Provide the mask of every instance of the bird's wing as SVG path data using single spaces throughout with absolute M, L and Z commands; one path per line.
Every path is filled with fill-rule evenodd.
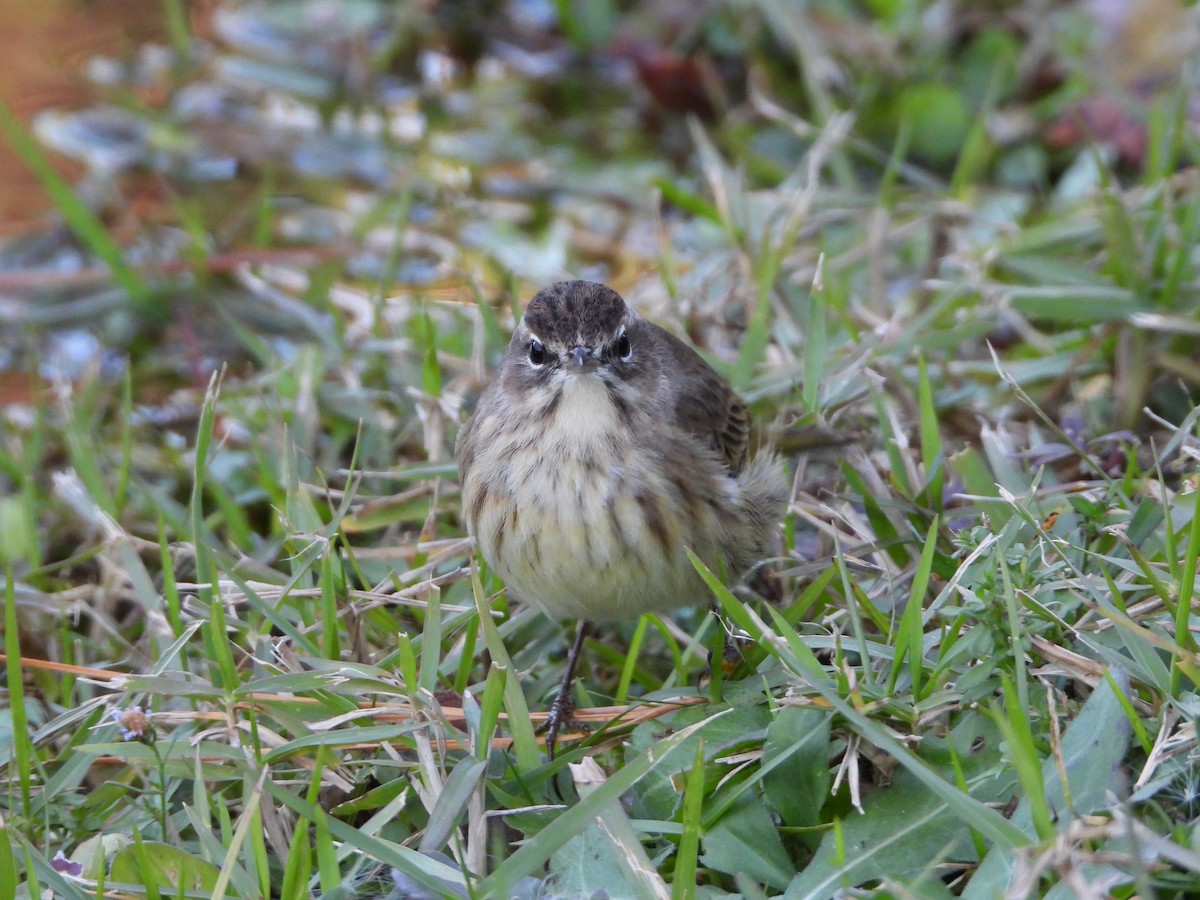
M 684 342 L 663 331 L 669 343 L 675 370 L 679 377 L 671 379 L 676 423 L 713 447 L 734 474 L 740 472 L 745 462 L 750 434 L 750 419 L 746 406 L 725 381 L 703 358 Z

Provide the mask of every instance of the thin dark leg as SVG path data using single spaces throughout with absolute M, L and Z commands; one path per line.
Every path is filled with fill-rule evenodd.
M 574 641 L 567 662 L 565 674 L 557 695 L 550 709 L 549 714 L 543 726 L 546 738 L 545 743 L 548 759 L 553 761 L 557 736 L 562 727 L 570 722 L 574 711 L 574 703 L 572 689 L 576 671 L 584 643 L 591 630 L 591 624 L 581 619 L 578 624 Z

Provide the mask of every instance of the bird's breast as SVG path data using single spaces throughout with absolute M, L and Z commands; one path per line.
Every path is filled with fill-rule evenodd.
M 485 560 L 514 594 L 552 616 L 611 620 L 703 601 L 707 595 L 685 552 L 690 548 L 711 565 L 730 548 L 729 529 L 740 521 L 739 487 L 718 458 L 685 433 L 627 402 L 620 385 L 608 385 L 599 378 L 583 374 L 564 380 L 557 396 L 537 398 L 522 414 L 489 417 L 489 426 L 474 433 L 470 467 L 463 479 L 464 508 Z

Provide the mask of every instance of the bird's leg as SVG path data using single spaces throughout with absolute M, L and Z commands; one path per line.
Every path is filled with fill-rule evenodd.
M 581 619 L 578 624 L 573 644 L 567 662 L 565 674 L 556 697 L 551 707 L 547 718 L 539 730 L 544 732 L 548 759 L 553 760 L 557 736 L 562 727 L 571 723 L 574 710 L 574 703 L 572 692 L 574 678 L 584 642 L 591 631 L 591 624 Z

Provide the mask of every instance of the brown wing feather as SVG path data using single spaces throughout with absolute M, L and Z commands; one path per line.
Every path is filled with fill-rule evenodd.
M 659 329 L 665 340 L 668 354 L 674 358 L 672 384 L 675 395 L 675 422 L 714 448 L 735 475 L 741 471 L 745 462 L 750 434 L 749 414 L 745 406 L 720 375 L 697 353 L 682 341 Z

